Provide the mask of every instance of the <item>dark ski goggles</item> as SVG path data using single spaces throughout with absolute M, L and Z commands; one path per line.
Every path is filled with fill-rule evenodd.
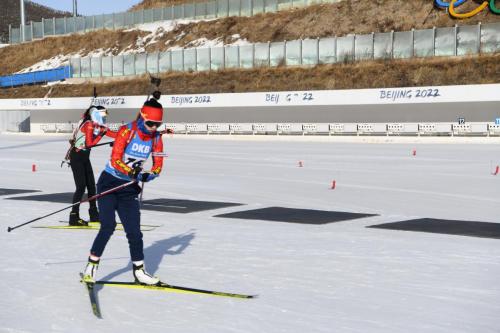
M 157 128 L 161 126 L 162 124 L 162 122 L 149 121 L 145 121 L 145 124 L 149 127 L 157 127 Z

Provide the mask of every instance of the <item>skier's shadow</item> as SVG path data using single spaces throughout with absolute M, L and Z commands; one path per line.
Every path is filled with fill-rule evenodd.
M 153 275 L 157 271 L 162 260 L 165 255 L 179 255 L 187 248 L 195 237 L 195 233 L 192 231 L 166 239 L 154 242 L 153 244 L 144 249 L 145 263 L 146 270 Z M 132 276 L 131 268 L 132 264 L 130 261 L 126 266 L 103 277 L 101 280 L 110 280 L 117 276 L 121 275 L 122 273 L 129 272 Z

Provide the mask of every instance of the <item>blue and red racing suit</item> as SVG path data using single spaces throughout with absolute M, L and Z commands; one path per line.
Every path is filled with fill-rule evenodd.
M 98 194 L 131 181 L 130 172 L 138 166 L 142 166 L 152 153 L 157 153 L 153 155 L 153 164 L 151 172 L 157 175 L 161 172 L 163 164 L 163 144 L 160 132 L 147 133 L 142 118 L 119 128 L 110 159 L 100 177 L 97 184 Z M 140 209 L 138 196 L 141 191 L 140 187 L 137 183 L 106 195 L 98 199 L 99 215 L 101 226 L 92 246 L 91 255 L 101 257 L 108 242 L 116 227 L 115 212 L 117 212 L 127 236 L 132 261 L 139 261 L 144 259 L 142 234 L 140 230 Z

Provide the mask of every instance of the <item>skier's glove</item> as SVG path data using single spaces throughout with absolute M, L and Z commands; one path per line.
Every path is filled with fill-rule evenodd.
M 155 173 L 149 172 L 141 172 L 139 175 L 138 179 L 143 182 L 148 182 L 152 180 L 153 180 L 159 176 Z
M 141 182 L 148 182 L 158 177 L 158 174 L 151 172 L 143 172 L 141 167 L 136 167 L 129 172 L 129 177 Z
M 129 177 L 135 180 L 136 180 L 140 181 L 141 179 L 139 177 L 142 172 L 142 167 L 138 166 L 134 168 L 128 173 L 128 175 Z
M 102 137 L 106 134 L 108 129 L 106 129 L 108 128 L 104 126 L 100 126 L 99 129 L 99 135 Z

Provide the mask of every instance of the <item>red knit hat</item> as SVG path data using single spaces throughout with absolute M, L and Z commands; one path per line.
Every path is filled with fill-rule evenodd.
M 151 99 L 150 101 L 146 102 L 142 108 L 140 113 L 143 119 L 146 121 L 162 122 L 163 120 L 163 109 L 162 105 L 155 100 Z

